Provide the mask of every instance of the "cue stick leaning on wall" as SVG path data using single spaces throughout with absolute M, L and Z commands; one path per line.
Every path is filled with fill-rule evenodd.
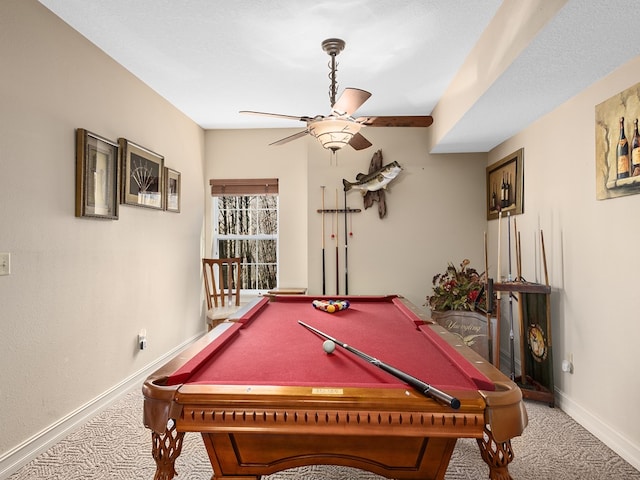
M 299 320 L 298 323 L 309 330 L 345 349 L 377 367 L 381 369 L 412 386 L 426 396 L 429 396 L 444 403 L 454 409 L 460 408 L 460 400 L 440 390 L 433 386 L 379 360 L 338 340 L 319 330 Z
M 496 304 L 495 308 L 496 314 L 496 349 L 494 361 L 494 366 L 499 369 L 500 365 L 500 347 L 501 325 L 502 308 L 501 307 L 501 290 L 496 290 Z M 501 232 L 502 212 L 500 206 L 498 206 L 498 229 L 497 252 L 497 260 L 496 283 L 502 283 L 501 274 Z
M 348 295 L 348 248 L 347 215 L 348 211 L 347 202 L 347 192 L 345 189 L 344 194 L 344 232 L 345 256 L 344 260 L 345 268 L 345 295 Z
M 339 219 L 338 190 L 336 187 L 335 194 L 335 223 L 336 227 L 335 236 L 335 252 L 336 274 L 336 295 L 339 295 L 339 243 L 338 239 L 339 229 Z
M 322 192 L 321 198 L 322 222 L 321 234 L 322 236 L 321 244 L 322 248 L 322 292 L 324 296 L 326 293 L 326 279 L 325 256 L 325 185 L 321 186 Z
M 485 230 L 484 235 L 484 252 L 485 274 L 485 286 L 484 284 L 486 301 L 485 307 L 486 311 L 487 326 L 488 356 L 489 360 L 492 364 L 494 363 L 493 354 L 493 339 L 492 324 L 491 320 L 493 308 L 493 291 L 492 282 L 489 277 L 488 268 L 488 250 L 487 233 Z
M 510 378 L 513 382 L 515 379 L 515 343 L 513 312 L 513 292 L 508 292 L 509 309 L 510 331 Z M 512 282 L 511 244 L 511 219 L 510 212 L 507 212 L 508 234 L 508 282 Z

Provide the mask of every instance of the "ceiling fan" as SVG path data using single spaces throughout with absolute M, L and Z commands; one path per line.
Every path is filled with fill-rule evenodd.
M 330 66 L 330 75 L 331 83 L 329 92 L 331 107 L 329 116 L 317 115 L 313 117 L 288 115 L 251 111 L 239 111 L 243 114 L 248 114 L 303 121 L 308 127 L 304 130 L 271 143 L 270 145 L 281 145 L 310 134 L 317 138 L 325 148 L 335 152 L 347 144 L 356 150 L 361 150 L 373 145 L 359 131 L 362 126 L 373 127 L 429 127 L 433 122 L 433 118 L 429 116 L 378 116 L 352 117 L 353 113 L 372 95 L 368 91 L 355 88 L 346 88 L 336 102 L 337 85 L 336 80 L 336 56 L 345 48 L 345 41 L 335 38 L 331 38 L 322 42 L 322 49 L 331 57 Z

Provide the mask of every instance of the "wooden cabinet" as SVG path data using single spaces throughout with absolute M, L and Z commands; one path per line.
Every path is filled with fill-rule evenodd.
M 520 355 L 520 372 L 513 372 L 514 379 L 520 388 L 525 398 L 549 403 L 550 406 L 554 407 L 554 389 L 550 300 L 551 288 L 547 285 L 523 282 L 494 283 L 494 290 L 512 295 L 510 309 L 518 308 L 519 326 L 519 338 L 518 344 Z M 502 310 L 501 302 L 497 302 L 496 313 L 499 325 L 505 318 L 505 314 Z M 510 315 L 507 311 L 507 321 L 511 323 Z M 497 360 L 496 368 L 500 368 L 498 355 Z M 501 327 L 498 325 L 498 337 Z M 499 337 L 496 342 L 499 346 Z

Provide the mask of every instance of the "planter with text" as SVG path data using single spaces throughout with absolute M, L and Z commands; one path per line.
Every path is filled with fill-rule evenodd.
M 496 332 L 496 319 L 492 317 L 491 326 L 492 329 L 490 337 L 487 327 L 487 319 L 486 315 L 479 312 L 471 311 L 447 310 L 449 311 L 432 311 L 432 320 L 445 328 L 452 333 L 460 337 L 464 344 L 475 351 L 492 364 L 490 352 L 497 348 L 495 344 Z M 493 340 L 493 350 L 491 350 L 490 343 Z

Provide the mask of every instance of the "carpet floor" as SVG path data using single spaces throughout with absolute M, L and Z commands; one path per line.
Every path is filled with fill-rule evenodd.
M 9 480 L 45 479 L 54 480 L 100 480 L 104 479 L 151 480 L 156 469 L 151 454 L 151 434 L 142 424 L 142 394 L 137 389 L 124 396 L 94 418 L 9 477 Z M 529 416 L 529 424 L 523 435 L 512 440 L 515 457 L 509 468 L 512 477 L 517 480 L 598 480 L 609 479 L 640 480 L 640 473 L 558 408 L 550 408 L 545 404 L 527 401 L 526 406 Z M 213 473 L 200 436 L 194 433 L 186 433 L 181 456 L 176 460 L 177 480 L 210 480 Z M 488 478 L 488 468 L 482 460 L 475 440 L 464 439 L 457 442 L 445 480 L 475 480 Z M 383 480 L 379 475 L 343 467 L 320 465 L 293 469 L 262 477 L 266 480 Z

